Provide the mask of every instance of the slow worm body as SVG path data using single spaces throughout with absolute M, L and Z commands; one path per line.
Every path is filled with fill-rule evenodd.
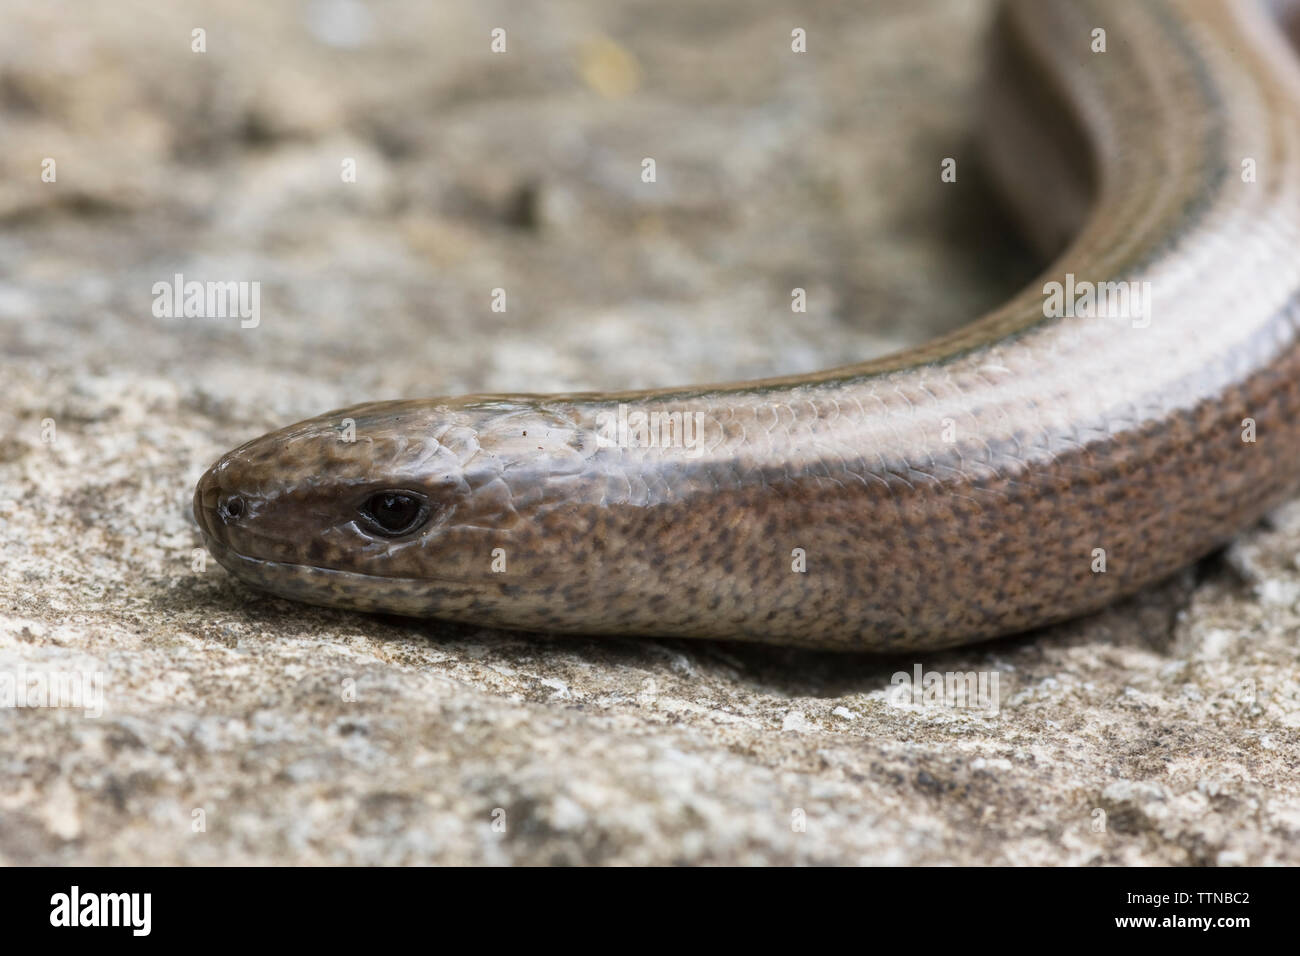
M 194 508 L 208 547 L 225 567 L 252 585 L 308 602 L 525 629 L 739 639 L 849 650 L 932 648 L 1013 633 L 1095 610 L 1202 557 L 1293 491 L 1300 475 L 1300 73 L 1276 24 L 1243 2 L 1074 2 L 1026 0 L 1007 5 L 996 23 L 986 139 L 990 168 L 1032 237 L 1057 256 L 1040 281 L 973 324 L 907 353 L 812 375 L 716 386 L 628 393 L 483 396 L 375 403 L 333 412 L 257 439 L 225 455 L 199 481 Z

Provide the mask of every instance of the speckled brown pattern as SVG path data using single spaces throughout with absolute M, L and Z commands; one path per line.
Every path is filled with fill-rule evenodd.
M 1149 281 L 1153 305 L 1146 316 L 1044 319 L 1041 282 L 975 324 L 903 356 L 809 376 L 697 389 L 616 395 L 490 396 L 370 404 L 334 412 L 265 436 L 224 456 L 199 483 L 194 509 L 214 557 L 249 583 L 300 600 L 518 628 L 746 639 L 852 650 L 935 647 L 1014 632 L 1089 611 L 1162 577 L 1216 546 L 1294 489 L 1300 476 L 1300 346 L 1296 338 L 1300 279 L 1300 79 L 1274 28 L 1245 6 L 1206 3 L 1071 4 L 1035 1 L 1011 4 L 999 22 L 991 87 L 990 157 L 1019 209 L 1040 219 L 1039 240 L 1051 244 L 1067 226 L 1078 234 L 1042 281 Z M 357 513 L 370 494 L 386 489 L 417 491 L 433 505 L 431 521 L 406 537 L 386 538 L 367 530 Z M 602 442 L 622 411 L 683 415 L 701 424 L 695 448 Z M 1107 52 L 1091 52 L 1091 30 L 1107 30 Z M 1247 156 L 1255 161 L 1257 181 L 1243 182 L 1239 169 Z M 1069 220 L 1095 196 L 1081 231 Z M 237 518 L 222 515 L 232 495 L 243 505 Z

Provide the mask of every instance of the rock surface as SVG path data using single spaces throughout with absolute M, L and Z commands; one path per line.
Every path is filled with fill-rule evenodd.
M 1300 862 L 1299 505 L 1287 506 L 1199 569 L 1097 617 L 1033 635 L 911 660 L 829 655 L 729 644 L 522 635 L 313 609 L 254 593 L 202 558 L 188 503 L 196 477 L 222 451 L 273 426 L 360 400 L 466 392 L 649 386 L 802 371 L 893 350 L 970 318 L 1031 278 L 1036 264 L 1015 246 L 980 180 L 971 142 L 987 4 L 958 0 L 666 3 L 373 2 L 163 4 L 127 18 L 114 5 L 67 1 L 4 5 L 0 37 L 0 677 L 102 679 L 102 707 L 0 707 L 0 863 L 744 863 L 1251 864 Z M 175 276 L 261 282 L 260 322 L 156 317 L 152 288 Z M 996 706 L 965 708 L 890 693 L 894 673 L 996 673 Z M 791 288 L 807 289 L 808 313 L 791 315 Z M 958 159 L 958 182 L 939 183 L 943 158 Z M 790 52 L 793 28 L 807 30 L 808 53 Z M 493 28 L 506 29 L 506 53 L 489 51 Z M 657 182 L 641 182 L 643 158 L 656 159 Z M 489 308 L 496 288 L 507 291 L 507 312 Z

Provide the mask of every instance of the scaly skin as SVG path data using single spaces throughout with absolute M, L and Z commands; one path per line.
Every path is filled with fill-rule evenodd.
M 847 650 L 928 649 L 1016 632 L 1099 609 L 1204 555 L 1294 491 L 1300 476 L 1300 151 L 1300 72 L 1276 27 L 1244 3 L 1023 1 L 1009 4 L 998 21 L 986 129 L 991 165 L 1031 236 L 1051 249 L 1074 237 L 1039 282 L 976 323 L 906 354 L 813 375 L 683 390 L 612 394 L 478 396 L 369 404 L 330 413 L 257 439 L 227 454 L 199 481 L 194 509 L 213 555 L 248 583 L 301 601 L 526 629 L 738 639 Z M 1044 318 L 1044 282 L 1150 281 L 1153 300 L 1146 316 Z M 619 409 L 699 415 L 700 441 L 691 448 L 602 441 Z M 407 535 L 385 537 L 359 516 L 369 497 L 383 490 L 409 491 L 429 503 L 429 521 Z M 1107 52 L 1090 52 L 1092 28 L 1107 30 Z M 1242 159 L 1255 160 L 1256 182 L 1242 181 Z M 345 441 L 344 419 L 355 420 L 355 441 Z

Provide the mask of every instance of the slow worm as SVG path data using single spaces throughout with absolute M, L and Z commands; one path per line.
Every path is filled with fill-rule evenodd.
M 520 629 L 738 639 L 847 650 L 890 651 L 939 647 L 1007 634 L 1081 615 L 1161 579 L 1220 545 L 1296 489 L 1300 463 L 1300 71 L 1278 25 L 1249 3 L 1214 0 L 1094 2 L 1015 0 L 996 19 L 984 131 L 990 169 L 1031 237 L 1056 258 L 1038 282 L 974 323 L 904 354 L 805 376 L 646 392 L 475 396 L 375 403 L 332 412 L 259 438 L 225 455 L 199 481 L 194 510 L 212 555 L 245 582 L 299 601 Z

